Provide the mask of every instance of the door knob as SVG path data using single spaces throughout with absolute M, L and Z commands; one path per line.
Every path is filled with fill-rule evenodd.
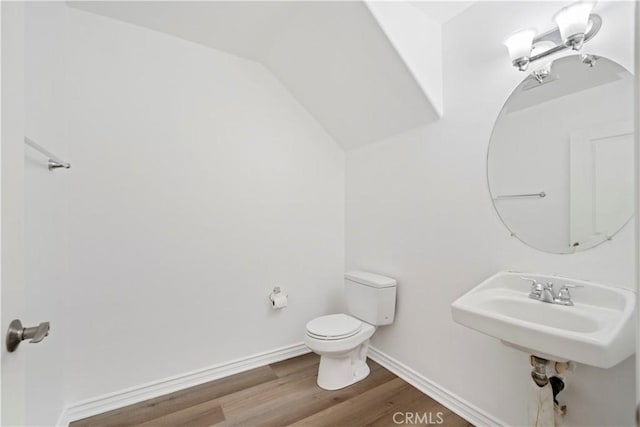
M 16 319 L 10 323 L 7 333 L 6 342 L 7 351 L 12 352 L 16 350 L 22 341 L 30 339 L 30 343 L 37 343 L 41 341 L 49 334 L 50 326 L 50 322 L 41 322 L 38 326 L 24 328 L 20 320 Z

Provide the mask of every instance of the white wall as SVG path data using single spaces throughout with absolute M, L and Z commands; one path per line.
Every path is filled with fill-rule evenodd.
M 508 269 L 560 274 L 634 288 L 633 230 L 629 225 L 611 241 L 591 250 L 571 255 L 552 255 L 533 250 L 510 236 L 493 209 L 486 181 L 486 152 L 493 124 L 504 102 L 523 77 L 509 62 L 502 40 L 514 30 L 533 26 L 543 30 L 551 26 L 551 18 L 561 5 L 556 3 L 482 2 L 476 4 L 443 26 L 445 115 L 439 122 L 348 153 L 347 158 L 347 239 L 346 250 L 347 268 L 362 268 L 397 278 L 399 282 L 396 323 L 376 333 L 372 344 L 428 378 L 509 425 L 526 425 L 527 392 L 530 368 L 527 355 L 504 346 L 499 341 L 458 325 L 451 320 L 450 303 L 495 271 Z M 609 370 L 580 366 L 560 396 L 569 409 L 567 425 L 635 425 L 634 362 L 632 358 Z M 607 3 L 598 9 L 605 20 L 601 33 L 587 45 L 590 52 L 607 56 L 630 69 L 632 62 L 632 3 Z
M 68 278 L 58 316 L 51 339 L 68 344 L 65 358 L 63 400 L 68 403 L 301 342 L 306 320 L 336 310 L 343 284 L 344 258 L 344 152 L 263 66 L 193 43 L 56 4 L 47 24 L 31 25 L 39 20 L 38 4 L 29 6 L 27 20 L 31 39 L 47 37 L 52 28 L 66 28 L 65 40 L 55 50 L 62 65 L 50 57 L 52 39 L 36 45 L 29 56 L 51 58 L 49 66 L 35 69 L 28 75 L 39 87 L 51 84 L 56 67 L 64 67 L 64 103 L 56 104 L 66 116 L 64 123 L 51 123 L 42 115 L 28 118 L 42 140 L 66 155 L 73 169 L 46 176 L 66 181 L 60 208 L 68 200 Z M 287 289 L 291 305 L 282 312 L 271 311 L 267 296 L 275 284 Z M 32 96 L 45 107 L 57 101 L 58 89 Z M 47 183 L 35 166 L 27 172 L 29 183 Z M 44 205 L 44 188 L 29 195 L 31 200 Z M 31 292 L 50 293 L 39 279 Z M 43 230 L 50 211 L 42 211 L 39 217 Z M 40 423 L 50 424 L 56 420 L 41 414 Z M 30 245 L 39 237 L 30 231 Z

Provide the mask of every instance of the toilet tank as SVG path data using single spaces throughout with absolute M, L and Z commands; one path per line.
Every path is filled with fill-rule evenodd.
M 393 323 L 395 314 L 396 292 L 397 282 L 393 279 L 372 273 L 360 271 L 352 271 L 345 274 L 345 296 L 348 313 L 357 318 L 365 322 L 375 326 L 387 325 Z

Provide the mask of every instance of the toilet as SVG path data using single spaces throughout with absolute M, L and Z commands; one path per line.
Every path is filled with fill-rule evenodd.
M 390 324 L 394 322 L 397 282 L 393 279 L 372 273 L 360 271 L 345 272 L 345 293 L 347 314 L 332 314 L 316 318 L 308 322 L 306 326 L 305 343 L 312 351 L 321 356 L 317 380 L 318 387 L 327 390 L 335 390 L 343 388 L 362 380 L 369 375 L 370 370 L 366 362 L 369 340 L 376 330 L 376 327 Z

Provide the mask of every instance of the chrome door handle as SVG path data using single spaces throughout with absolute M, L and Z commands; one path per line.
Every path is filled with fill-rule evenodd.
M 49 322 L 42 322 L 39 326 L 35 327 L 25 328 L 23 330 L 23 340 L 31 339 L 30 343 L 37 343 L 43 340 L 47 336 L 49 332 L 50 326 Z
M 8 351 L 11 352 L 15 351 L 23 340 L 31 340 L 30 343 L 37 343 L 43 340 L 49 334 L 50 326 L 50 322 L 42 322 L 36 327 L 30 327 L 24 328 L 20 320 L 16 319 L 10 323 L 7 333 L 6 340 L 6 346 Z

